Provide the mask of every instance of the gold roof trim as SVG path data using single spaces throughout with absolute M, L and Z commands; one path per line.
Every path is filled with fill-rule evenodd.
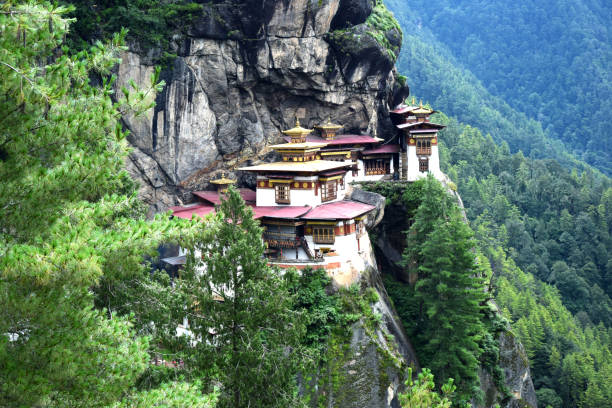
M 327 146 L 327 143 L 313 142 L 304 142 L 302 143 L 287 143 L 274 145 L 270 145 L 269 147 L 276 150 L 288 150 L 295 149 L 299 150 L 306 149 L 319 149 L 323 147 Z
M 294 128 L 287 130 L 282 131 L 282 134 L 283 133 L 290 136 L 295 135 L 299 135 L 308 134 L 314 131 L 312 130 L 314 129 L 309 129 L 301 127 L 299 121 L 300 120 L 296 118 L 296 124 Z
M 231 179 L 225 176 L 225 174 L 222 174 L 220 178 L 214 180 L 210 180 L 210 183 L 220 185 L 225 185 L 232 184 L 236 183 L 236 180 Z
M 335 124 L 331 122 L 331 117 L 328 117 L 328 119 L 326 123 L 316 126 L 316 127 L 320 129 L 331 130 L 337 130 L 343 127 L 342 125 Z

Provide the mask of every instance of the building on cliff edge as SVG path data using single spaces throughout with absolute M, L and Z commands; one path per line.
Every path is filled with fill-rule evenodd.
M 301 269 L 306 267 L 323 268 L 340 284 L 350 284 L 370 265 L 375 265 L 368 235 L 364 227 L 375 206 L 346 198 L 352 182 L 399 179 L 413 181 L 432 173 L 441 180 L 443 176 L 440 172 L 437 145 L 437 132 L 445 126 L 429 122 L 429 116 L 436 111 L 418 106 L 399 105 L 392 113 L 399 116 L 398 137 L 395 143 L 383 143 L 382 139 L 366 135 L 336 134 L 342 126 L 327 122 L 317 126 L 321 134 L 313 136 L 314 129 L 303 128 L 297 120 L 294 128 L 283 131 L 285 143 L 270 146 L 278 155 L 280 160 L 237 169 L 256 175 L 256 190 L 239 189 L 241 196 L 253 210 L 254 218 L 259 219 L 264 230 L 263 239 L 267 246 L 266 255 L 271 265 Z M 190 219 L 195 215 L 202 216 L 214 211 L 228 185 L 235 181 L 223 176 L 210 182 L 218 186 L 216 191 L 195 191 L 196 203 L 171 208 L 174 217 Z M 175 263 L 180 261 L 181 256 L 167 259 Z

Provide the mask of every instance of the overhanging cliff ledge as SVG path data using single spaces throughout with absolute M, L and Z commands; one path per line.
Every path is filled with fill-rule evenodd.
M 298 117 L 307 126 L 311 127 L 329 117 L 343 124 L 346 133 L 368 133 L 384 138 L 391 137 L 395 132 L 389 119 L 389 107 L 408 96 L 408 88 L 398 83 L 393 65 L 401 44 L 401 32 L 380 13 L 374 1 L 306 0 L 269 1 L 252 0 L 235 5 L 232 1 L 207 4 L 186 35 L 172 37 L 171 46 L 176 56 L 161 73 L 167 85 L 157 99 L 157 107 L 144 117 L 125 119 L 125 125 L 131 132 L 129 139 L 134 149 L 127 167 L 133 177 L 141 181 L 141 195 L 155 213 L 188 198 L 188 191 L 207 188 L 209 179 L 219 170 L 231 171 L 238 166 L 265 159 L 268 152 L 266 146 L 280 141 L 281 129 L 286 129 Z M 146 85 L 161 49 L 146 50 L 133 42 L 118 70 L 117 87 L 126 84 L 129 78 Z M 250 180 L 243 178 L 238 181 L 249 186 Z

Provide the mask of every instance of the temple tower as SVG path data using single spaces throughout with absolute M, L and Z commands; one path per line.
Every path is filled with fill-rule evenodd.
M 439 180 L 443 180 L 443 175 L 440 169 L 438 146 L 438 132 L 446 126 L 430 122 L 430 116 L 437 111 L 423 106 L 422 102 L 417 106 L 414 99 L 411 106 L 404 105 L 391 112 L 401 117 L 400 123 L 396 126 L 399 131 L 399 143 L 401 148 L 400 159 L 400 178 L 409 181 L 414 181 L 424 177 L 430 173 Z

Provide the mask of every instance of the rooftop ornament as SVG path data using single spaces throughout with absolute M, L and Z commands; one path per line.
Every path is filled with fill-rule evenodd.
M 314 131 L 313 129 L 309 129 L 301 127 L 299 120 L 296 116 L 296 123 L 294 128 L 287 130 L 281 132 L 291 137 L 291 143 L 302 143 L 306 142 L 307 135 Z
M 212 180 L 210 180 L 210 183 L 216 185 L 219 192 L 224 192 L 228 189 L 229 185 L 237 183 L 236 182 L 236 180 L 231 179 L 227 177 L 225 173 L 223 171 L 220 178 Z
M 329 140 L 333 140 L 338 130 L 342 128 L 343 127 L 342 125 L 334 124 L 331 121 L 331 117 L 328 117 L 327 123 L 322 124 L 316 127 L 321 130 L 322 136 L 324 139 Z

